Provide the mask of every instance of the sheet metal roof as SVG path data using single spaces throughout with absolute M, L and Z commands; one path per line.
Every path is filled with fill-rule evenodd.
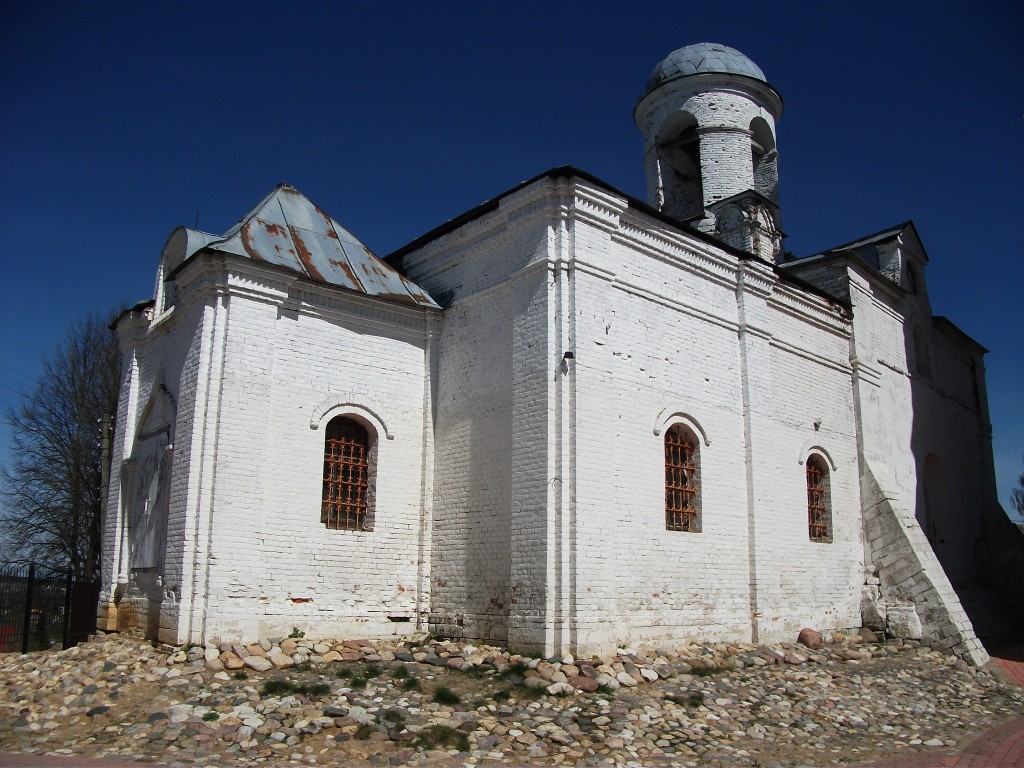
M 916 248 L 911 247 L 911 251 L 915 249 L 926 264 L 929 258 L 924 250 L 914 224 L 909 220 L 898 225 L 827 250 L 808 258 L 812 258 L 846 252 L 852 253 L 875 269 L 880 269 L 879 250 L 879 245 L 895 240 L 901 240 L 915 244 Z
M 364 294 L 422 306 L 438 307 L 428 293 L 380 259 L 348 231 L 292 186 L 281 183 L 231 230 L 220 237 L 182 228 L 172 233 L 164 250 L 168 274 L 199 250 L 219 251 L 281 266 L 316 281 L 341 287 Z
M 653 70 L 648 80 L 646 92 L 650 92 L 666 81 L 701 73 L 720 73 L 741 75 L 767 82 L 764 73 L 752 60 L 736 49 L 717 43 L 704 42 L 681 48 L 669 54 Z

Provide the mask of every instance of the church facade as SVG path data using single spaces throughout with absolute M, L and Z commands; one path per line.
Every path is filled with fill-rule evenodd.
M 980 664 L 986 657 L 952 584 L 973 579 L 1000 539 L 981 346 L 930 310 L 925 275 L 928 257 L 910 222 L 808 258 L 792 260 L 782 250 L 775 126 L 783 103 L 754 62 L 725 45 L 701 44 L 674 51 L 655 69 L 633 114 L 643 137 L 648 200 L 636 200 L 575 167 L 556 168 L 520 185 L 380 259 L 293 187 L 281 184 L 225 235 L 175 229 L 160 256 L 154 299 L 125 312 L 116 323 L 125 361 L 105 522 L 100 625 L 178 643 L 284 635 L 296 627 L 312 636 L 367 637 L 426 630 L 544 653 L 600 654 L 622 644 L 710 639 L 763 642 L 794 639 L 800 628 L 876 627 L 896 636 L 919 638 Z

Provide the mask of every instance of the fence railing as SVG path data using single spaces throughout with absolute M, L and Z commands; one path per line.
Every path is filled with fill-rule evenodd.
M 73 573 L 35 564 L 9 564 L 0 566 L 0 652 L 45 650 L 59 643 L 65 649 L 85 640 L 96 629 L 96 607 L 99 594 L 99 583 L 76 580 Z

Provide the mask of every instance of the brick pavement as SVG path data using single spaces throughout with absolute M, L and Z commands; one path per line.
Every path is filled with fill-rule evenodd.
M 990 652 L 992 656 L 1011 679 L 1024 689 L 1024 643 L 1016 643 L 997 647 Z

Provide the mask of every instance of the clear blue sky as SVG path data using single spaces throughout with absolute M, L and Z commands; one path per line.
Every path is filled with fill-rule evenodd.
M 670 50 L 707 40 L 736 47 L 760 65 L 787 105 L 778 127 L 783 215 L 788 250 L 804 256 L 909 219 L 915 220 L 931 260 L 926 275 L 933 307 L 989 348 L 987 371 L 1000 497 L 1006 508 L 1024 455 L 1022 249 L 1024 154 L 1024 12 L 1019 2 L 928 3 L 610 3 L 592 2 L 436 3 L 63 3 L 9 0 L 0 5 L 0 308 L 0 407 L 13 402 L 75 319 L 118 302 L 151 297 L 157 258 L 166 237 L 179 223 L 222 233 L 281 180 L 295 185 L 382 256 L 457 214 L 554 165 L 573 164 L 640 198 L 644 195 L 640 137 L 630 114 L 650 71 Z M 9 430 L 0 427 L 0 461 L 9 453 Z

